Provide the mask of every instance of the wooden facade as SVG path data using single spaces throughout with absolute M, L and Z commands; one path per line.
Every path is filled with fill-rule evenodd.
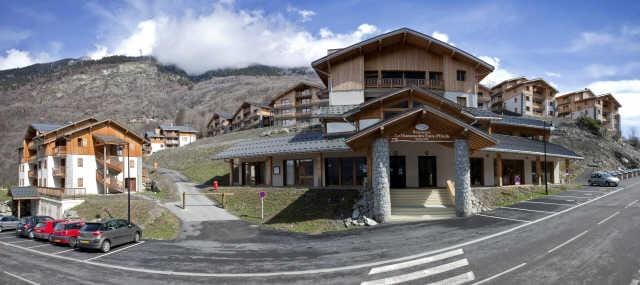
M 316 84 L 302 82 L 297 84 L 273 98 L 269 105 L 271 107 L 273 115 L 273 125 L 277 127 L 291 127 L 302 128 L 319 124 L 319 120 L 313 117 L 313 113 L 323 106 L 328 105 L 328 95 L 322 87 Z

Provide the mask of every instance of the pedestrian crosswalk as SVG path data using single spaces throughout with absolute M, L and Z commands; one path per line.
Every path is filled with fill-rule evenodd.
M 423 284 L 457 285 L 466 283 L 475 280 L 475 275 L 469 268 L 469 261 L 463 257 L 464 253 L 463 249 L 456 249 L 450 251 L 408 261 L 392 264 L 371 268 L 368 275 L 368 280 L 361 283 L 361 285 L 372 285 L 383 284 L 387 285 L 398 284 L 419 280 Z

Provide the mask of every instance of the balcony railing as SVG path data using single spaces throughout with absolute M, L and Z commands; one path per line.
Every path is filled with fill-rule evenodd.
M 80 199 L 86 195 L 86 188 L 63 188 L 41 187 L 37 187 L 38 194 L 47 197 L 58 199 Z
M 116 193 L 120 193 L 124 192 L 124 183 L 120 181 L 114 176 L 109 175 L 105 178 L 103 173 L 97 172 L 96 173 L 96 180 L 99 185 L 106 185 L 107 188 L 109 192 Z
M 53 176 L 56 177 L 65 177 L 65 167 L 57 167 L 53 169 Z
M 111 156 L 106 159 L 106 164 L 108 168 L 116 171 L 117 172 L 122 172 L 124 168 L 124 164 L 123 162 L 119 160 L 117 156 Z M 97 167 L 100 168 L 105 164 L 104 154 L 100 153 L 96 153 Z
M 57 156 L 61 156 L 66 155 L 67 151 L 66 150 L 66 146 L 58 146 L 54 148 L 54 155 Z
M 423 88 L 433 89 L 444 90 L 444 80 L 428 79 L 418 79 L 396 78 L 369 78 L 365 80 L 365 88 L 391 88 L 398 87 L 415 86 Z
M 312 93 L 308 91 L 304 91 L 302 92 L 297 92 L 296 94 L 296 98 L 304 98 L 311 97 L 312 95 Z

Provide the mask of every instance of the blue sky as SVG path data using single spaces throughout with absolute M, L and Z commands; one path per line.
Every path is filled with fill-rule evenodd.
M 561 93 L 588 87 L 599 93 L 610 92 L 622 102 L 623 128 L 640 127 L 640 113 L 631 107 L 640 104 L 640 1 L 358 1 L 352 0 L 330 1 L 266 1 L 262 0 L 212 1 L 174 1 L 159 2 L 137 1 L 3 1 L 0 6 L 0 70 L 69 57 L 98 57 L 115 54 L 152 54 L 163 62 L 175 64 L 194 74 L 213 68 L 240 66 L 257 63 L 285 66 L 302 66 L 323 55 L 327 48 L 341 47 L 399 27 L 407 27 L 438 37 L 495 65 L 497 70 L 487 80 L 488 84 L 514 76 L 543 77 L 557 86 Z

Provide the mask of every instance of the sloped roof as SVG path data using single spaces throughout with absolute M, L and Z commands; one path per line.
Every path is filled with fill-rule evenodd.
M 28 199 L 34 199 L 39 198 L 39 194 L 35 186 L 23 186 L 21 187 L 12 187 L 10 190 L 10 196 L 11 194 L 13 200 Z
M 219 159 L 260 156 L 276 154 L 292 154 L 337 151 L 347 151 L 351 149 L 347 146 L 343 137 L 327 138 L 323 136 L 322 132 L 314 131 L 315 132 L 298 133 L 297 135 L 281 137 L 260 139 L 238 143 L 223 151 L 214 156 L 214 159 Z
M 487 119 L 498 120 L 502 119 L 499 115 L 488 110 L 481 109 L 473 107 L 465 107 L 462 111 L 465 112 L 476 118 L 481 119 Z
M 149 131 L 145 132 L 145 137 L 148 138 L 160 138 L 164 137 L 163 135 L 159 134 L 158 134 L 154 131 Z
M 103 144 L 114 145 L 126 145 L 126 141 L 120 138 L 114 136 L 108 135 L 97 134 L 93 134 L 93 138 L 98 142 Z
M 491 90 L 499 88 L 501 86 L 506 83 L 519 80 L 527 80 L 527 78 L 523 76 L 519 76 L 519 77 L 512 78 L 504 80 L 499 83 L 495 85 L 490 88 Z
M 315 110 L 313 115 L 316 117 L 321 118 L 342 118 L 344 114 L 350 111 L 355 108 L 358 108 L 359 105 L 332 105 L 328 106 L 322 106 Z
M 539 82 L 537 83 L 541 83 L 552 89 L 557 93 L 559 91 L 549 83 L 543 79 L 541 78 L 533 78 L 535 79 L 528 80 L 515 84 L 515 85 L 508 88 L 504 91 L 509 90 L 515 88 L 518 86 L 526 84 L 534 83 Z
M 30 125 L 37 131 L 41 133 L 43 133 L 51 131 L 62 127 L 64 125 L 45 123 L 35 123 Z
M 542 141 L 534 140 L 523 137 L 512 136 L 499 134 L 492 134 L 491 136 L 498 142 L 496 145 L 482 149 L 483 151 L 500 152 L 523 154 L 540 155 L 544 155 L 544 142 Z M 547 143 L 547 156 L 574 159 L 583 159 L 583 157 L 564 147 L 553 143 Z
M 161 124 L 160 129 L 165 130 L 175 131 L 189 133 L 197 133 L 198 131 L 189 126 L 178 126 L 166 125 L 162 125 Z
M 308 82 L 304 81 L 306 82 L 300 82 L 291 87 L 284 91 L 278 94 L 270 101 L 269 105 L 273 105 L 277 99 L 292 91 L 297 89 L 301 89 L 305 87 L 311 87 L 320 89 L 324 89 L 324 87 L 319 84 Z
M 501 115 L 502 120 L 498 120 L 491 122 L 494 124 L 507 125 L 516 126 L 520 126 L 534 128 L 538 128 L 543 129 L 545 125 L 545 121 L 538 119 L 526 117 L 519 116 L 515 116 Z M 549 123 L 545 126 L 548 128 L 552 125 Z

